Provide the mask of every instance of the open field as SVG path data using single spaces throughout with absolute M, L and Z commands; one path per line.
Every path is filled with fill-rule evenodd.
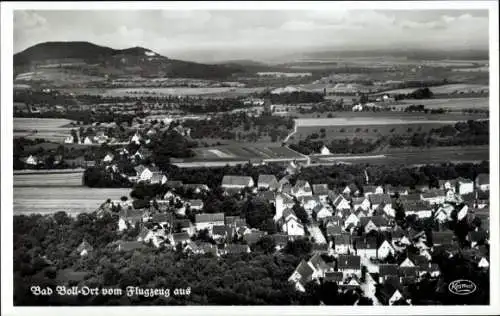
M 62 126 L 68 125 L 71 121 L 64 119 L 31 118 L 13 118 L 13 129 L 14 127 L 13 135 L 14 137 L 41 138 L 61 143 L 70 133 L 71 128 Z
M 445 94 L 462 93 L 460 92 L 467 93 L 477 93 L 482 91 L 487 92 L 489 91 L 489 85 L 473 84 L 447 84 L 449 85 L 434 86 L 430 86 L 429 89 L 435 94 Z M 403 89 L 399 89 L 384 91 L 383 94 L 407 94 L 413 92 L 418 88 L 405 88 Z
M 435 99 L 413 100 L 403 100 L 399 101 L 405 106 L 413 104 L 419 105 L 421 104 L 430 109 L 443 108 L 454 110 L 469 109 L 489 109 L 489 98 L 452 98 L 450 99 Z
M 295 120 L 296 125 L 300 128 L 305 127 L 323 127 L 328 126 L 343 127 L 352 126 L 393 125 L 420 124 L 448 124 L 455 123 L 455 120 L 447 120 L 431 119 L 427 116 L 421 116 L 416 115 L 412 116 L 407 116 L 403 118 L 391 117 L 372 117 L 368 116 L 350 117 L 319 118 L 300 118 Z
M 64 211 L 72 215 L 77 215 L 78 213 L 95 211 L 106 199 L 118 199 L 123 196 L 129 196 L 130 189 L 122 188 L 105 189 L 99 188 L 75 187 L 45 187 L 41 183 L 39 187 L 18 187 L 14 186 L 13 193 L 13 214 L 17 215 L 35 213 L 48 214 L 60 211 Z
M 80 170 L 76 171 L 72 170 L 57 170 L 55 173 L 54 170 L 24 170 L 21 172 L 14 172 L 14 187 L 36 187 L 40 186 L 49 187 L 82 187 L 82 182 L 83 172 Z
M 304 140 L 308 136 L 314 133 L 320 134 L 321 129 L 325 130 L 325 138 L 317 138 L 320 140 L 353 138 L 372 139 L 376 139 L 382 136 L 395 135 L 410 135 L 416 132 L 427 132 L 434 128 L 439 127 L 449 123 L 436 122 L 438 123 L 422 121 L 422 122 L 390 124 L 376 125 L 378 124 L 364 124 L 344 126 L 302 126 L 298 127 L 297 132 L 289 139 L 292 141 Z M 451 120 L 449 124 L 455 124 Z
M 312 164 L 311 167 L 317 164 L 352 163 L 388 164 L 422 165 L 420 164 L 439 164 L 447 162 L 457 163 L 466 162 L 480 162 L 489 160 L 489 146 L 468 146 L 460 147 L 444 147 L 422 148 L 404 148 L 390 149 L 382 154 L 372 155 L 374 154 L 356 155 L 331 155 L 318 158 L 318 162 Z
M 253 159 L 261 159 L 265 161 L 274 161 L 300 159 L 305 157 L 286 147 L 281 147 L 278 145 L 269 145 L 261 144 L 259 145 L 244 145 L 246 146 L 236 145 L 220 146 L 213 148 L 195 148 L 196 157 L 189 159 L 183 159 L 184 162 L 205 161 L 205 162 L 214 161 L 220 161 L 224 160 L 231 161 L 237 161 Z
M 444 114 L 436 114 L 428 115 L 417 113 L 385 112 L 362 114 L 354 112 L 339 113 L 339 117 L 329 118 L 300 118 L 295 120 L 297 127 L 296 132 L 290 137 L 290 141 L 295 141 L 302 140 L 314 133 L 320 134 L 323 129 L 325 134 L 324 140 L 333 139 L 355 138 L 356 137 L 365 139 L 369 138 L 374 139 L 378 138 L 382 136 L 412 134 L 416 132 L 427 132 L 434 128 L 440 127 L 444 125 L 453 125 L 457 122 L 478 119 L 487 119 L 488 117 L 484 115 Z

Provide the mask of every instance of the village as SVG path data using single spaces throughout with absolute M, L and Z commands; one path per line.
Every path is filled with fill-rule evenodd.
M 125 177 L 132 183 L 147 186 L 155 185 L 167 188 L 165 194 L 140 201 L 124 197 L 120 200 L 107 200 L 97 211 L 98 216 L 117 214 L 119 232 L 134 230 L 139 233 L 135 240 L 123 240 L 112 243 L 117 251 L 131 251 L 151 247 L 183 252 L 191 255 L 212 254 L 217 257 L 229 254 L 250 253 L 255 245 L 267 240 L 276 252 L 283 250 L 290 241 L 307 240 L 312 244 L 312 254 L 309 260 L 302 260 L 289 279 L 297 291 L 305 292 L 309 282 L 336 282 L 341 292 L 359 289 L 376 304 L 388 305 L 399 304 L 412 304 L 406 288 L 424 278 L 437 278 L 440 274 L 439 266 L 431 259 L 438 252 L 444 253 L 451 258 L 458 253 L 466 254 L 479 269 L 489 269 L 488 241 L 489 229 L 489 174 L 480 174 L 474 179 L 439 179 L 439 187 L 430 189 L 427 185 L 410 187 L 371 184 L 369 176 L 365 171 L 366 184 L 360 187 L 350 184 L 344 187 L 330 187 L 326 184 L 311 183 L 300 179 L 301 163 L 290 162 L 286 170 L 287 175 L 280 179 L 271 174 L 260 174 L 256 180 L 250 176 L 224 175 L 219 187 L 225 196 L 234 196 L 241 200 L 259 200 L 273 206 L 272 222 L 275 226 L 271 233 L 249 225 L 243 216 L 229 216 L 222 211 L 207 213 L 201 196 L 214 189 L 203 183 L 193 184 L 171 179 L 154 165 L 137 164 L 129 175 L 122 173 L 114 162 L 115 155 L 109 152 L 100 162 L 110 173 Z M 465 246 L 449 226 L 450 222 L 466 224 Z M 76 250 L 82 257 L 93 250 L 93 246 L 84 240 Z M 139 151 L 130 154 L 122 149 L 117 155 L 128 155 L 132 160 L 143 154 Z M 198 199 L 185 198 L 187 190 Z M 140 136 L 136 134 L 130 142 L 139 141 Z M 298 179 L 293 184 L 290 180 L 292 175 Z

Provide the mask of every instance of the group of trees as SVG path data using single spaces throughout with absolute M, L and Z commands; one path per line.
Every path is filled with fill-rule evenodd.
M 190 136 L 194 139 L 214 138 L 218 139 L 246 141 L 257 141 L 265 137 L 270 137 L 271 141 L 275 142 L 286 137 L 286 136 L 293 127 L 294 123 L 292 118 L 286 117 L 274 116 L 267 114 L 257 117 L 253 117 L 243 112 L 241 113 L 227 113 L 204 120 L 186 120 L 182 125 L 192 129 Z
M 260 98 L 269 99 L 272 104 L 289 104 L 312 103 L 318 103 L 324 101 L 324 93 L 313 92 L 305 91 L 299 91 L 287 92 L 276 94 L 269 91 L 260 94 Z
M 394 96 L 396 101 L 404 99 L 428 99 L 432 98 L 434 94 L 433 93 L 428 87 L 424 87 L 426 88 L 421 88 L 417 89 L 410 93 L 406 94 L 398 94 Z
M 356 138 L 334 139 L 329 142 L 324 141 L 320 140 L 315 141 L 311 136 L 305 139 L 307 140 L 302 140 L 295 144 L 291 144 L 290 148 L 299 152 L 307 155 L 320 153 L 322 147 L 325 146 L 329 149 L 331 153 L 346 153 L 355 154 L 371 152 L 381 145 L 383 141 L 383 138 L 380 138 L 374 141 L 369 140 L 365 140 L 361 138 Z

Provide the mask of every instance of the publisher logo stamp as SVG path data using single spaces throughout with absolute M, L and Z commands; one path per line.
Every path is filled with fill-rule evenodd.
M 472 281 L 468 280 L 455 280 L 449 284 L 448 288 L 451 293 L 458 295 L 467 295 L 471 294 L 476 291 L 477 287 Z

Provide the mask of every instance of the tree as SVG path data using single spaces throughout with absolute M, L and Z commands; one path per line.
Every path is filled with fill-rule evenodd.
M 305 210 L 300 204 L 296 203 L 297 204 L 294 204 L 293 208 L 292 208 L 297 217 L 303 224 L 307 224 L 310 222 L 309 219 L 307 212 Z
M 308 256 L 312 249 L 312 245 L 310 241 L 304 238 L 300 238 L 293 241 L 289 241 L 285 247 L 284 250 L 285 253 L 293 255 L 297 257 L 303 258 L 307 256 Z
M 261 251 L 267 254 L 274 253 L 275 251 L 276 244 L 274 240 L 271 236 L 267 235 L 259 239 L 256 244 L 256 249 L 257 251 Z

